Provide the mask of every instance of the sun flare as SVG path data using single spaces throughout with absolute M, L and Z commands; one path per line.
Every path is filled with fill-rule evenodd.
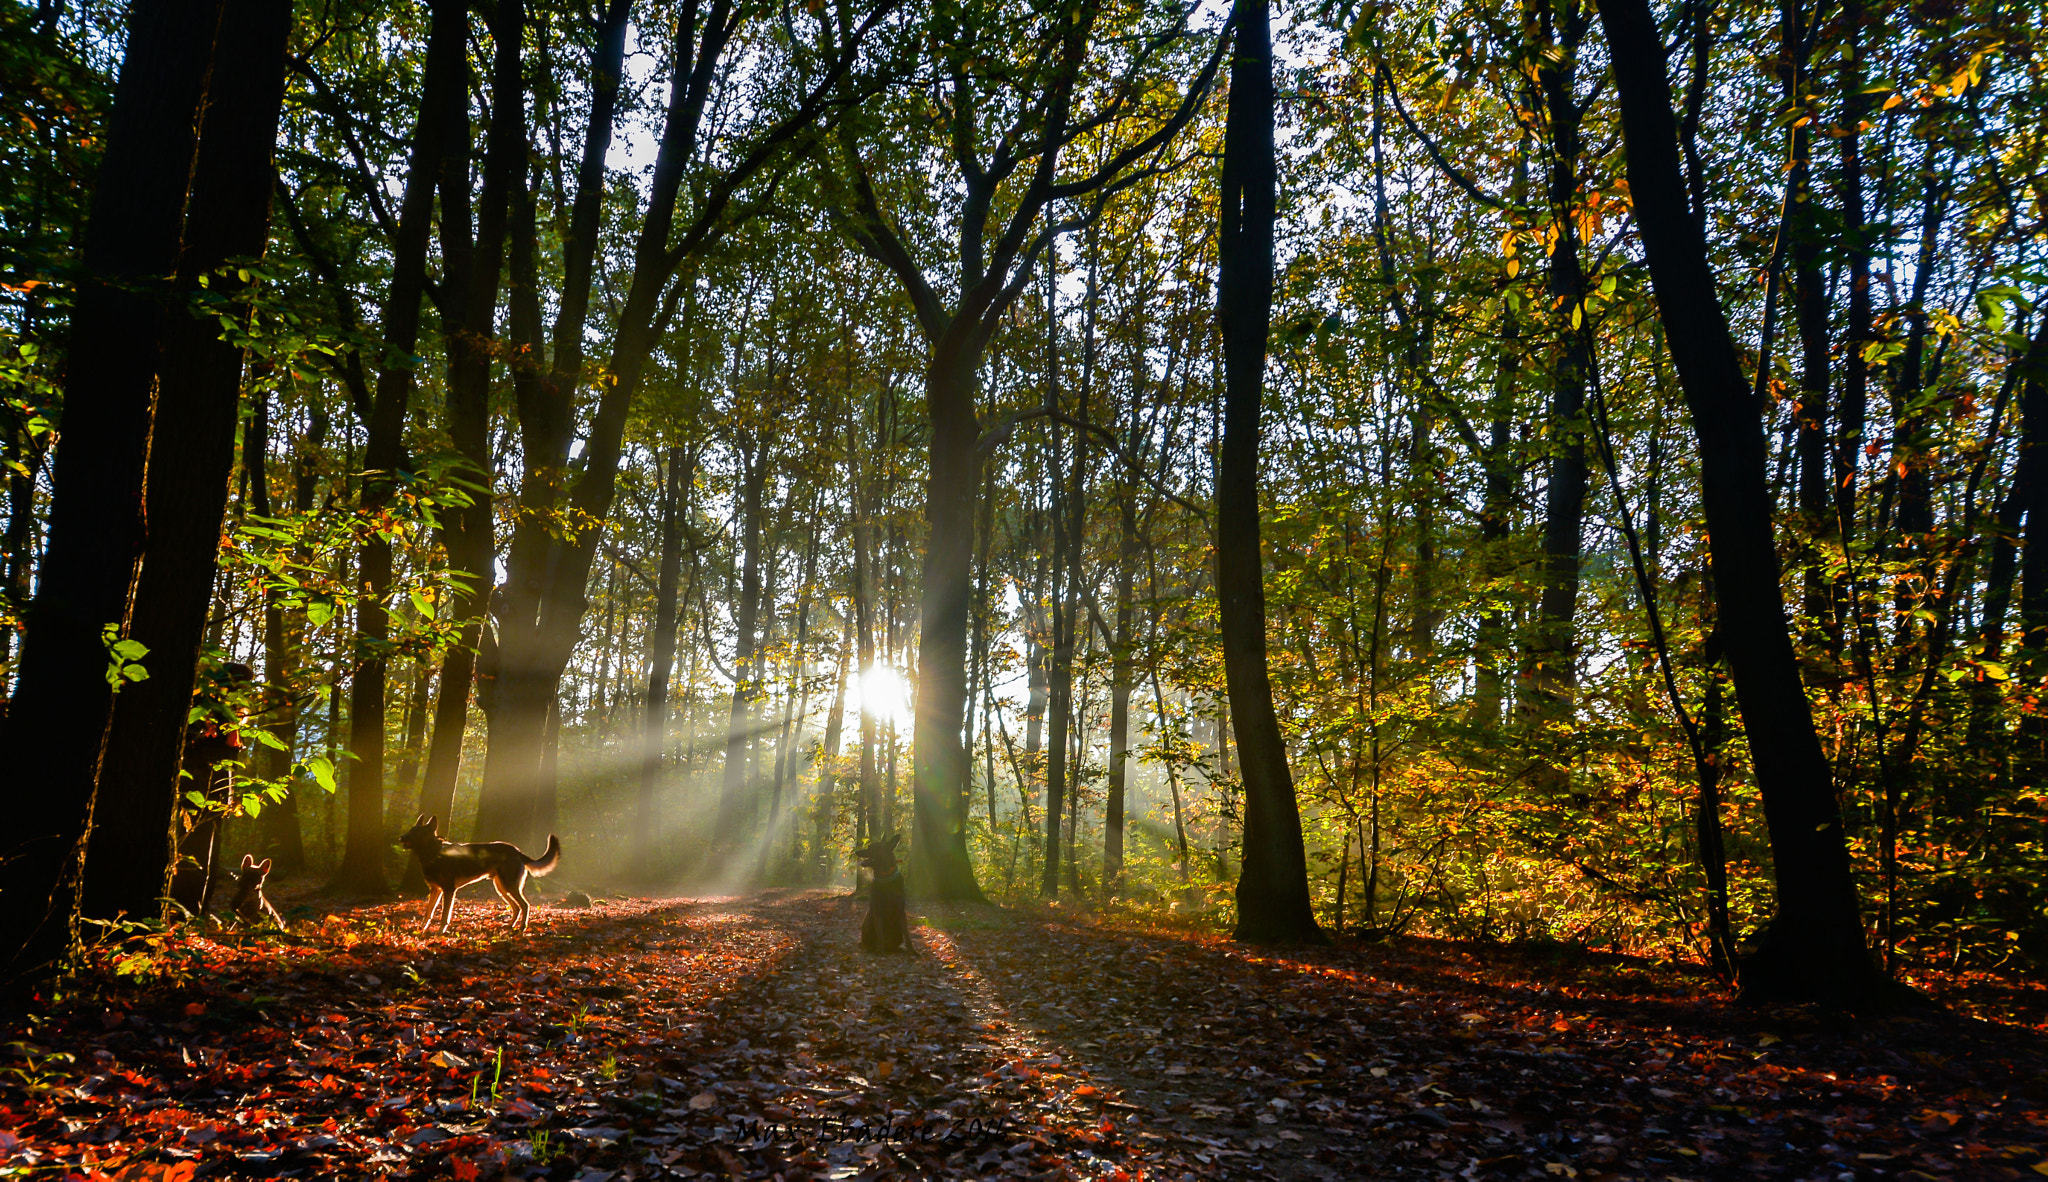
M 913 720 L 912 697 L 907 679 L 897 669 L 876 665 L 861 671 L 851 688 L 850 706 L 867 714 L 878 722 L 908 728 Z

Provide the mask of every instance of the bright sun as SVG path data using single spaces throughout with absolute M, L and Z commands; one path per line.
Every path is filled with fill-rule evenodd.
M 852 687 L 851 704 L 855 709 L 864 711 L 881 723 L 907 727 L 913 722 L 912 699 L 907 681 L 897 670 L 883 666 L 871 666 L 859 674 Z

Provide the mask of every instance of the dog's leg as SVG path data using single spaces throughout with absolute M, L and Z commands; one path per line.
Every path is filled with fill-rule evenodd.
M 511 877 L 510 886 L 511 898 L 516 904 L 518 913 L 517 926 L 521 932 L 526 931 L 529 925 L 531 905 L 524 895 L 524 889 L 527 873 L 524 867 L 515 867 Z
M 421 930 L 422 934 L 429 932 L 433 927 L 442 898 L 442 892 L 437 885 L 429 884 L 430 898 L 429 913 Z
M 507 882 L 506 878 L 497 873 L 493 873 L 491 880 L 496 892 L 508 908 L 508 929 L 517 930 L 520 924 L 520 904 Z

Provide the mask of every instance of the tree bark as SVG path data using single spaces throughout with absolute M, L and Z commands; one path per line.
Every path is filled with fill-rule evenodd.
M 284 711 L 272 729 L 283 750 L 266 748 L 262 775 L 274 781 L 285 781 L 291 774 L 300 728 L 300 693 L 305 621 L 298 615 L 288 621 L 273 595 L 265 613 L 266 680 L 272 708 Z M 265 808 L 259 819 L 262 847 L 279 872 L 290 874 L 302 871 L 306 865 L 300 790 L 305 785 L 292 781 L 283 800 Z M 317 460 L 325 443 L 330 419 L 317 400 L 311 410 L 309 429 L 294 445 L 292 513 L 302 516 L 311 510 L 317 486 Z M 252 474 L 252 486 L 261 487 L 259 474 Z M 301 547 L 297 559 L 305 561 L 307 556 Z
M 165 295 L 152 282 L 175 271 L 195 147 L 195 120 L 218 20 L 219 4 L 210 0 L 138 0 L 133 12 L 84 241 L 84 273 L 72 314 L 62 445 L 55 456 L 50 524 L 6 723 L 11 776 L 36 791 L 16 794 L 0 871 L 0 960 L 9 979 L 42 977 L 76 944 L 81 861 L 113 699 L 102 630 L 121 626 L 141 534 L 140 505 L 157 341 L 167 316 Z
M 635 877 L 650 882 L 658 876 L 659 827 L 658 794 L 670 720 L 670 680 L 675 656 L 682 549 L 682 518 L 687 509 L 688 492 L 695 480 L 696 453 L 672 444 L 667 450 L 662 496 L 655 618 L 648 636 L 649 682 L 643 736 L 632 860 Z
M 1119 549 L 1115 588 L 1114 629 L 1111 675 L 1110 748 L 1104 819 L 1104 897 L 1111 897 L 1120 889 L 1124 863 L 1127 795 L 1134 768 L 1129 754 L 1130 704 L 1136 675 L 1133 656 L 1135 611 L 1132 596 L 1133 570 L 1138 548 L 1138 527 L 1135 491 L 1127 480 L 1120 485 Z
M 733 851 L 740 836 L 741 809 L 750 809 L 747 763 L 753 740 L 754 700 L 759 695 L 755 653 L 758 638 L 756 632 L 762 596 L 761 554 L 765 488 L 768 466 L 765 444 L 753 440 L 741 446 L 742 475 L 740 493 L 740 583 L 733 671 L 736 676 L 729 705 L 724 764 L 716 817 L 716 839 L 729 853 Z
M 1557 359 L 1551 378 L 1550 426 L 1552 441 L 1543 533 L 1544 573 L 1534 648 L 1536 697 L 1557 722 L 1569 719 L 1577 669 L 1575 613 L 1579 588 L 1585 500 L 1588 482 L 1585 436 L 1585 395 L 1592 365 L 1592 325 L 1580 307 L 1586 293 L 1578 226 L 1574 213 L 1578 206 L 1581 108 L 1574 87 L 1576 55 L 1590 21 L 1576 2 L 1567 2 L 1554 17 L 1549 6 L 1540 6 L 1546 39 L 1555 49 L 1538 56 L 1537 85 L 1549 119 L 1547 198 L 1557 230 L 1548 279 L 1549 304 L 1562 319 Z
M 814 835 L 812 849 L 813 881 L 822 884 L 832 880 L 832 834 L 837 814 L 837 760 L 843 732 L 846 689 L 853 650 L 851 626 L 842 632 L 835 692 L 820 750 L 820 760 L 823 767 L 814 800 Z
M 279 0 L 227 0 L 222 11 L 189 196 L 175 291 L 194 306 L 171 311 L 163 330 L 144 481 L 142 546 L 123 633 L 148 647 L 149 680 L 134 684 L 116 698 L 99 778 L 96 819 L 86 854 L 84 913 L 97 918 L 156 915 L 176 846 L 173 824 L 181 794 L 180 772 L 200 648 L 213 595 L 217 558 L 239 423 L 242 349 L 222 337 L 220 319 L 247 315 L 234 299 L 244 286 L 232 275 L 213 275 L 228 259 L 261 255 L 267 244 L 275 146 L 284 86 L 284 50 L 291 23 L 290 5 Z
M 490 448 L 489 388 L 496 337 L 496 314 L 514 189 L 521 187 L 527 144 L 522 44 L 526 24 L 523 0 L 499 0 L 489 19 L 494 46 L 491 125 L 488 132 L 475 237 L 471 240 L 468 214 L 470 133 L 465 115 L 451 134 L 440 170 L 445 298 L 459 301 L 446 338 L 449 358 L 447 402 L 449 435 L 463 461 L 471 504 L 451 510 L 444 531 L 450 566 L 468 576 L 457 584 L 450 615 L 460 623 L 457 640 L 443 657 L 419 811 L 438 817 L 449 831 L 471 696 L 495 574 L 494 463 Z M 408 860 L 403 884 L 410 890 L 425 887 L 416 858 Z
M 923 571 L 912 755 L 913 824 L 907 888 L 920 897 L 982 902 L 967 851 L 965 793 L 969 769 L 962 737 L 966 704 L 966 643 L 971 595 L 975 505 L 980 464 L 977 449 L 979 428 L 975 408 L 977 349 L 952 344 L 950 336 L 934 344 L 925 384 L 930 422 L 930 464 L 925 509 L 929 529 Z
M 2007 618 L 2011 609 L 2013 583 L 2019 568 L 2023 520 L 2033 581 L 2022 589 L 2033 589 L 2035 612 L 2048 605 L 2048 567 L 2035 558 L 2039 547 L 2048 547 L 2048 317 L 2043 317 L 2021 361 L 2020 434 L 2014 476 L 1995 518 L 1992 559 L 1985 580 L 1979 638 L 1979 660 L 2001 662 L 2005 649 Z M 1983 753 L 1992 737 L 2000 683 L 1989 680 L 1972 684 L 1966 747 Z M 2040 647 L 2037 639 L 2029 646 L 2027 613 L 2021 612 L 2021 650 Z
M 1867 102 L 1863 94 L 1862 37 L 1864 14 L 1862 0 L 1844 0 L 1839 20 L 1842 41 L 1840 90 L 1843 100 L 1840 172 L 1842 239 L 1848 273 L 1847 321 L 1841 351 L 1845 382 L 1836 415 L 1832 469 L 1834 527 L 1843 546 L 1855 541 L 1858 474 L 1865 428 L 1869 367 L 1861 353 L 1872 338 L 1871 260 L 1872 245 L 1867 236 L 1861 155 L 1861 118 Z M 1846 629 L 1855 637 L 1852 646 L 1859 670 L 1868 667 L 1867 627 L 1852 620 L 1851 613 L 1861 614 L 1860 596 L 1846 573 L 1837 580 L 1833 610 L 1836 635 Z
M 1300 817 L 1268 675 L 1258 492 L 1260 423 L 1273 287 L 1277 167 L 1274 140 L 1274 93 L 1269 4 L 1264 0 L 1237 0 L 1232 17 L 1235 31 L 1225 135 L 1219 256 L 1218 317 L 1226 357 L 1222 444 L 1217 465 L 1217 585 L 1226 680 L 1244 786 L 1243 858 L 1238 885 L 1236 938 L 1257 943 L 1321 940 L 1310 899 Z
M 405 462 L 403 431 L 417 377 L 415 363 L 434 199 L 445 144 L 460 131 L 466 100 L 467 6 L 459 0 L 432 0 L 421 97 L 394 242 L 392 279 L 379 324 L 385 359 L 378 376 L 367 427 L 360 512 L 377 516 L 396 492 L 399 466 Z M 356 584 L 361 595 L 350 693 L 350 751 L 352 758 L 344 852 L 333 886 L 358 895 L 378 895 L 387 890 L 384 866 L 391 839 L 382 826 L 390 591 L 393 579 L 393 545 L 386 537 L 374 534 L 363 541 Z
M 1812 138 L 1807 120 L 1792 129 L 1784 232 L 1789 235 L 1790 292 L 1801 349 L 1795 449 L 1799 468 L 1798 500 L 1808 542 L 1804 549 L 1803 614 L 1818 638 L 1837 634 L 1821 552 L 1839 534 L 1830 496 L 1829 433 L 1830 338 L 1827 293 L 1821 258 L 1823 239 L 1811 177 Z M 1800 103 L 1813 84 L 1808 72 L 1807 28 L 1800 0 L 1784 0 L 1781 19 L 1782 99 L 1788 104 Z
M 521 439 L 520 513 L 506 554 L 506 582 L 494 593 L 490 610 L 496 624 L 492 663 L 478 686 L 488 725 L 484 779 L 474 835 L 477 840 L 508 840 L 530 846 L 535 841 L 540 800 L 543 795 L 543 738 L 568 652 L 555 653 L 546 612 L 555 586 L 574 586 L 572 625 L 580 624 L 589 563 L 582 563 L 570 583 L 549 525 L 559 511 L 559 496 L 570 479 L 567 466 L 575 428 L 572 397 L 582 369 L 584 339 L 605 184 L 605 158 L 611 144 L 618 107 L 630 5 L 624 0 L 608 0 L 596 31 L 591 70 L 591 100 L 572 201 L 561 246 L 562 277 L 557 287 L 553 356 L 544 361 L 534 200 L 523 184 L 512 196 L 510 326 L 519 361 L 512 366 Z
M 1700 447 L 1703 494 L 1721 635 L 1765 810 L 1777 881 L 1777 910 L 1761 952 L 1741 967 L 1745 993 L 1847 1003 L 1874 1000 L 1882 982 L 1865 946 L 1839 806 L 1798 671 L 1780 588 L 1762 419 L 1714 284 L 1703 227 L 1688 211 L 1660 35 L 1646 0 L 1603 0 L 1600 7 L 1617 86 L 1627 153 L 1627 174 L 1658 306 Z

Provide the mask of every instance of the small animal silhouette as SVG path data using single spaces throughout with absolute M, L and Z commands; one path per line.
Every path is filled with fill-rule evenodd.
M 254 927 L 266 918 L 281 930 L 288 926 L 267 897 L 264 890 L 265 882 L 274 864 L 268 857 L 258 864 L 251 854 L 245 854 L 238 869 L 233 872 L 234 886 L 229 908 L 240 925 Z
M 874 871 L 868 910 L 862 926 L 861 944 L 868 953 L 908 951 L 905 884 L 895 851 L 902 834 L 894 834 L 885 842 L 871 842 L 856 852 L 858 864 Z

